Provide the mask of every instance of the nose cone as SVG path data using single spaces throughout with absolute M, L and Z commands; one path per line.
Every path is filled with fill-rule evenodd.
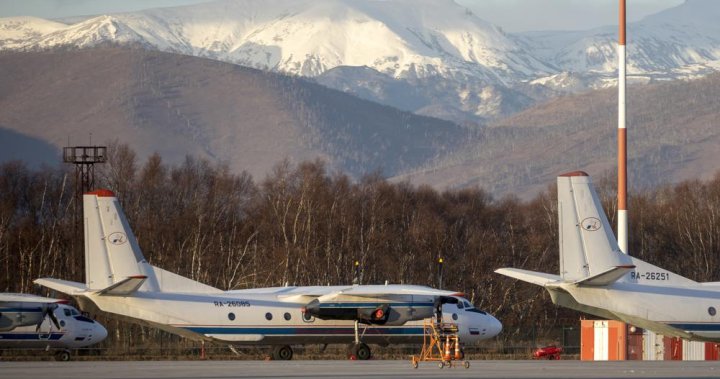
M 487 338 L 491 338 L 499 334 L 502 330 L 502 326 L 501 322 L 494 317 L 490 315 L 487 315 L 488 320 L 487 321 L 488 326 L 487 329 Z
M 92 343 L 98 343 L 102 341 L 107 337 L 108 333 L 105 327 L 96 321 L 94 324 L 93 332 L 91 340 Z

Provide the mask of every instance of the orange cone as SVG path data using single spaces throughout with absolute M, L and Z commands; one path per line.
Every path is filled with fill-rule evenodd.
M 463 358 L 461 354 L 460 346 L 459 344 L 459 340 L 456 336 L 455 341 L 455 353 L 454 358 L 457 360 L 459 360 Z
M 452 359 L 451 350 L 450 337 L 446 337 L 445 349 L 443 359 L 447 361 L 451 360 Z

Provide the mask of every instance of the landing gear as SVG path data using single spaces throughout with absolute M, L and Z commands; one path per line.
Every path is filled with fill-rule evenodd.
M 291 347 L 288 345 L 282 345 L 280 346 L 276 346 L 273 350 L 272 355 L 272 359 L 275 360 L 283 360 L 287 361 L 292 359 L 293 355 L 293 351 Z
M 71 351 L 64 350 L 55 354 L 55 358 L 57 361 L 61 361 L 65 362 L 70 360 L 71 357 L 70 352 Z
M 372 355 L 370 347 L 364 343 L 357 343 L 350 346 L 349 351 L 350 359 L 365 360 L 370 359 Z
M 370 359 L 372 354 L 370 349 L 368 345 L 360 341 L 359 326 L 359 321 L 356 320 L 354 324 L 354 331 L 355 339 L 354 344 L 350 345 L 349 350 L 349 358 L 352 359 L 362 360 L 366 360 Z

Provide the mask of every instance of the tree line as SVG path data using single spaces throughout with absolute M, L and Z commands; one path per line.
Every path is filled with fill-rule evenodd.
M 391 182 L 374 173 L 357 179 L 330 170 L 320 161 L 298 163 L 280 162 L 267 177 L 259 181 L 244 173 L 232 173 L 226 164 L 188 157 L 181 164 L 169 165 L 155 154 L 141 164 L 128 146 L 114 143 L 108 148 L 108 163 L 97 166 L 96 186 L 113 190 L 123 206 L 147 260 L 154 265 L 207 284 L 226 290 L 270 286 L 406 283 L 438 287 L 441 257 L 443 288 L 463 292 L 475 305 L 496 315 L 504 324 L 503 338 L 511 340 L 531 328 L 538 331 L 577 323 L 579 313 L 555 307 L 543 290 L 493 273 L 499 267 L 515 267 L 546 272 L 558 272 L 558 242 L 556 192 L 554 185 L 527 202 L 511 196 L 496 199 L 481 188 L 438 191 L 430 187 Z M 72 167 L 46 167 L 32 170 L 19 161 L 0 164 L 0 291 L 38 293 L 31 281 L 41 276 L 84 282 L 82 231 L 74 216 L 81 205 L 75 197 Z M 635 256 L 697 281 L 719 281 L 720 234 L 720 172 L 710 181 L 690 181 L 630 195 L 630 253 Z M 597 186 L 610 220 L 614 222 L 615 190 L 611 180 L 599 178 Z M 137 333 L 128 328 L 125 332 L 116 331 L 115 344 L 126 344 L 128 339 L 146 339 L 148 330 Z

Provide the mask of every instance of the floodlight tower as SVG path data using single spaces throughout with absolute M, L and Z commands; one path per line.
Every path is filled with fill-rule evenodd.
M 77 146 L 73 147 L 65 147 L 63 150 L 63 162 L 76 165 L 75 185 L 76 189 L 76 194 L 80 199 L 83 193 L 88 192 L 94 189 L 94 165 L 97 163 L 105 163 L 107 155 L 106 146 Z
M 69 267 L 74 273 L 80 273 L 84 272 L 84 255 L 82 249 L 83 245 L 80 232 L 82 229 L 80 222 L 82 219 L 82 198 L 83 194 L 94 189 L 95 183 L 95 174 L 94 165 L 100 163 L 105 163 L 107 158 L 107 150 L 106 146 L 76 146 L 63 148 L 63 163 L 75 164 L 75 201 L 73 225 L 75 240 L 80 242 L 74 245 L 71 249 L 74 253 L 73 259 L 74 263 Z
M 618 190 L 618 224 L 617 228 L 618 232 L 618 244 L 621 251 L 626 254 L 628 253 L 628 227 L 627 204 L 627 140 L 626 117 L 626 0 L 619 0 L 619 28 L 618 61 L 619 72 L 618 83 Z

